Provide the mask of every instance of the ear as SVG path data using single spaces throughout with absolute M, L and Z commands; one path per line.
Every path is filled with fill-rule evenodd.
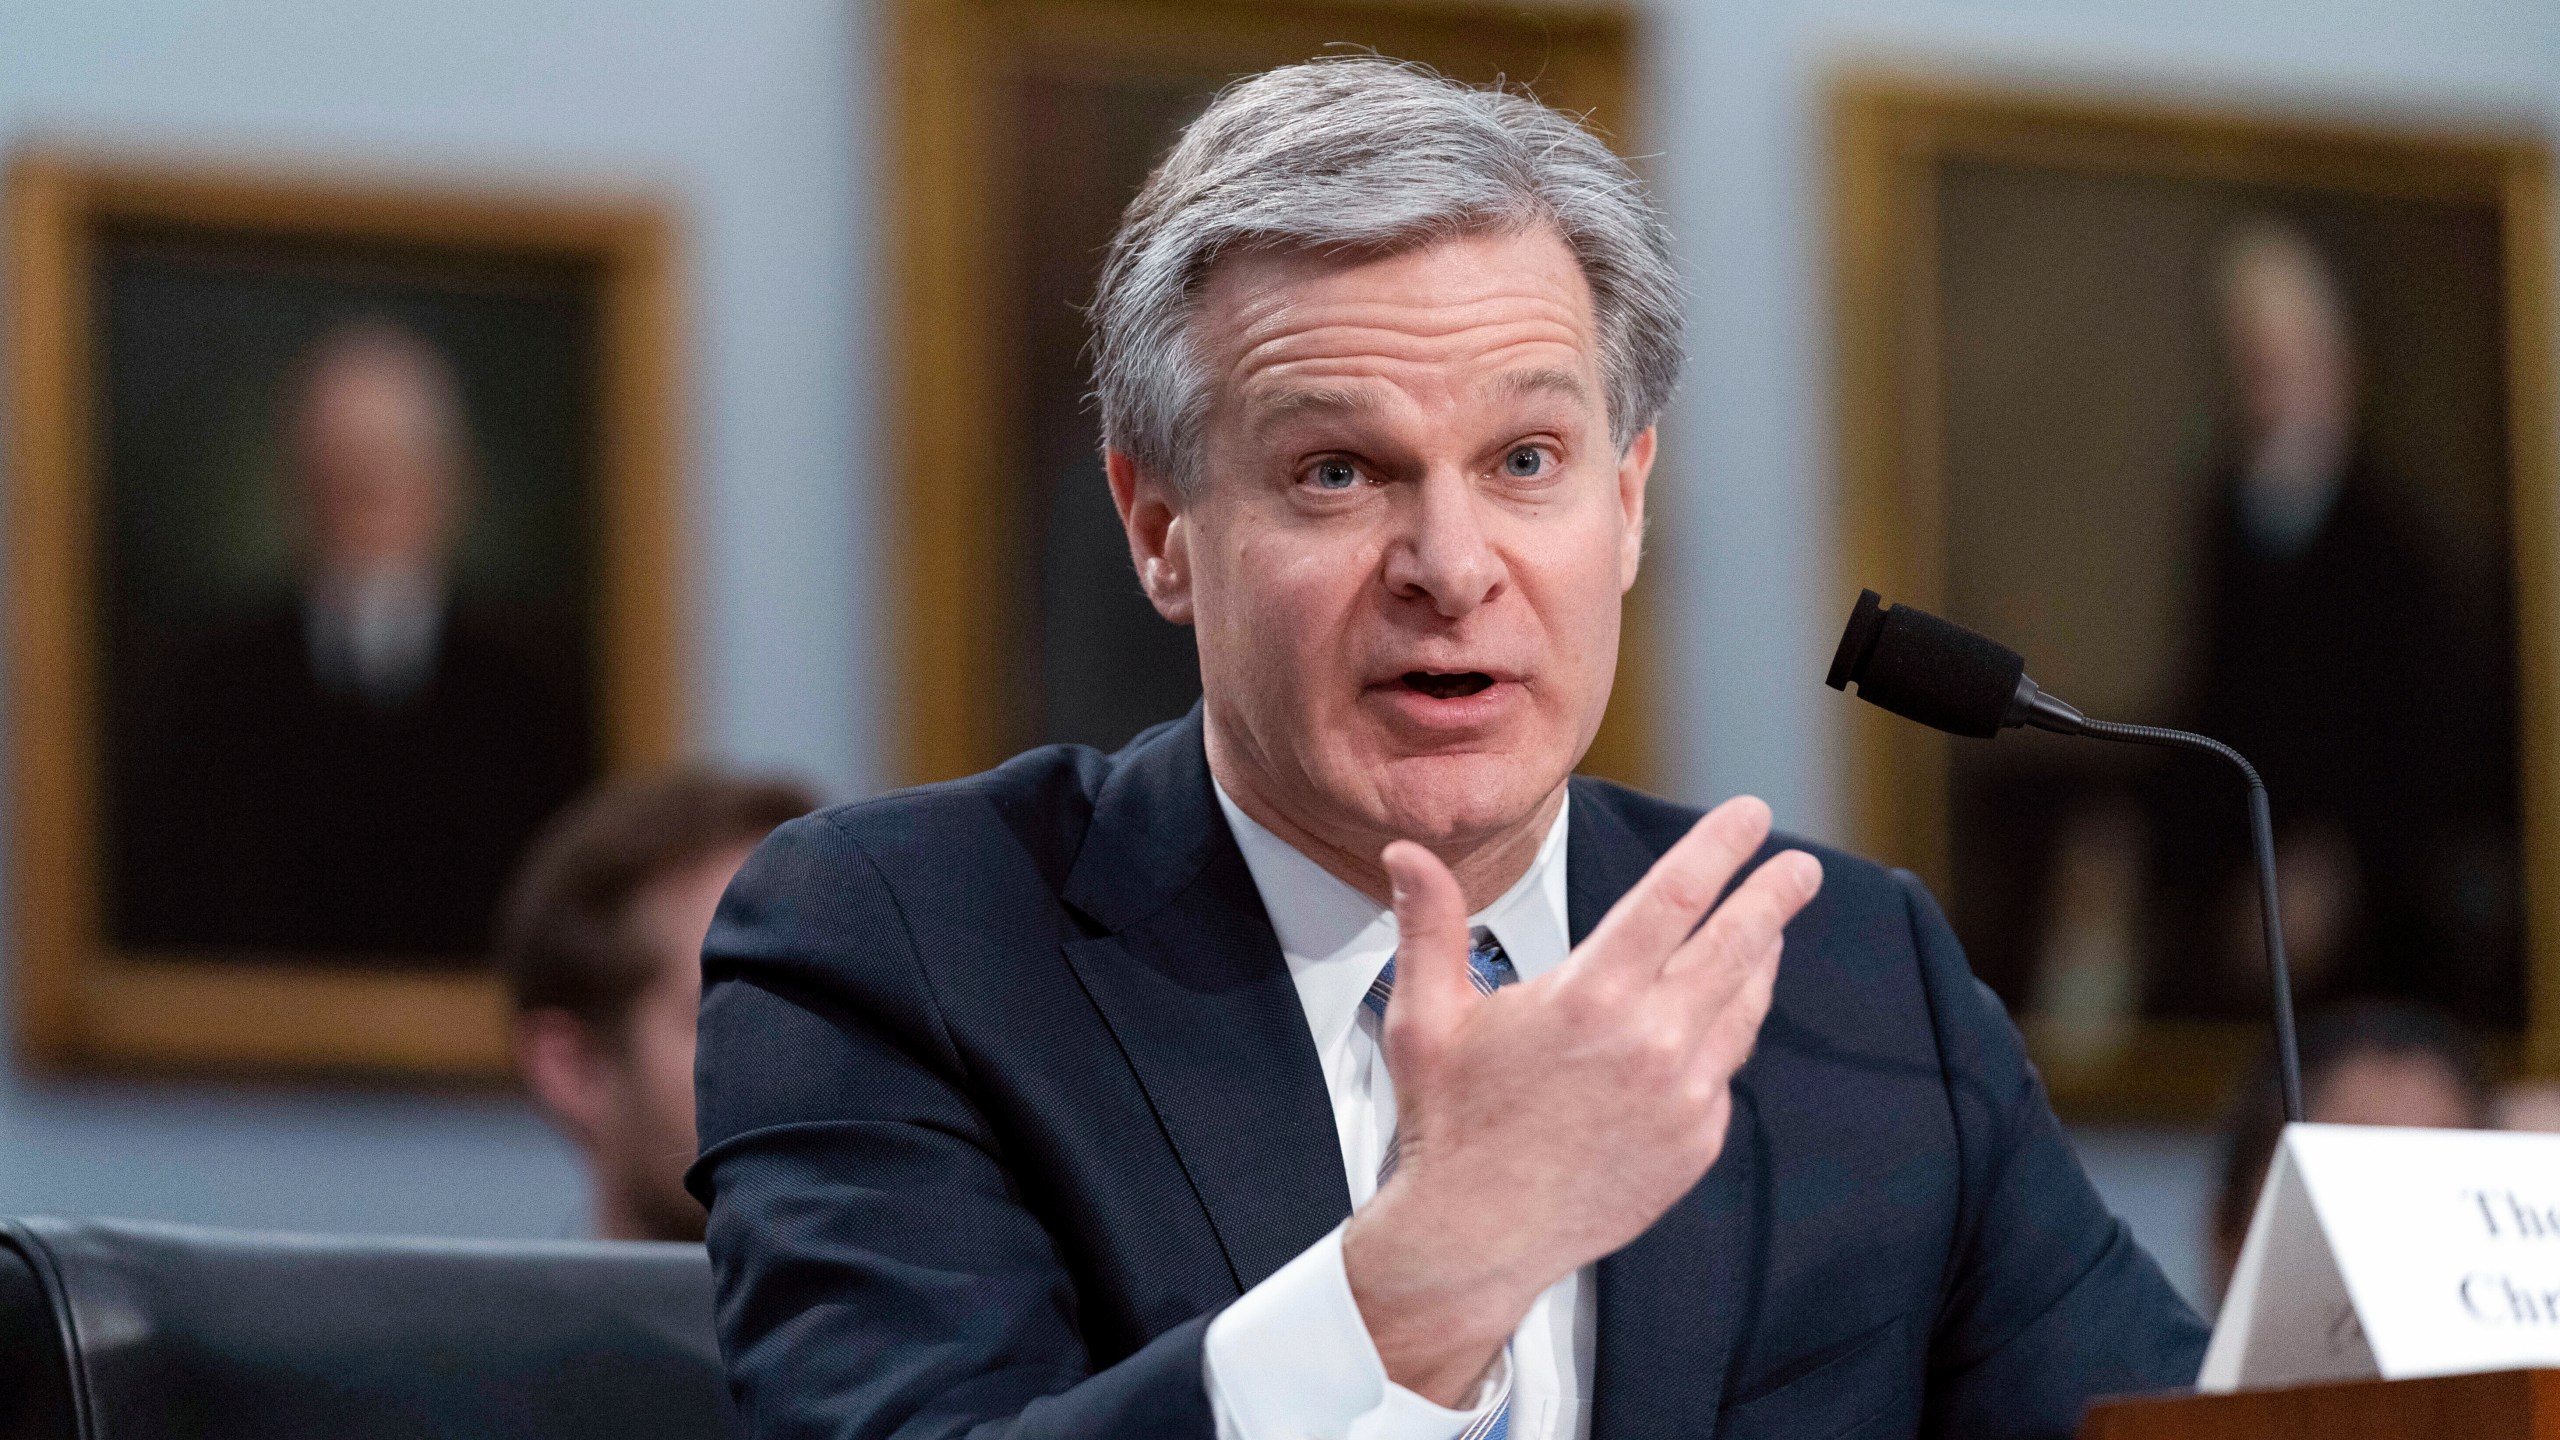
M 1624 525 L 1621 542 L 1621 594 L 1633 586 L 1639 571 L 1647 516 L 1646 501 L 1649 477 L 1656 454 L 1656 428 L 1648 426 L 1633 437 L 1620 457 L 1617 478 L 1618 498 L 1622 508 Z
M 573 1143 L 592 1148 L 600 1139 L 608 1123 L 612 1089 L 612 1061 L 586 1022 L 565 1010 L 544 1008 L 526 1011 L 514 1022 L 513 1047 L 517 1068 L 535 1099 Z
M 1189 529 L 1177 488 L 1145 471 L 1127 453 L 1113 449 L 1105 451 L 1106 475 L 1129 545 L 1132 562 L 1143 588 L 1161 616 L 1174 624 L 1192 623 L 1191 569 L 1187 552 Z

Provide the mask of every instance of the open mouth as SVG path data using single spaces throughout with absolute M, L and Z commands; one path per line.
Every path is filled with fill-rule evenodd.
M 1402 683 L 1408 688 L 1435 699 L 1456 699 L 1477 694 L 1494 684 L 1494 678 L 1482 672 L 1441 672 L 1409 671 L 1402 676 Z

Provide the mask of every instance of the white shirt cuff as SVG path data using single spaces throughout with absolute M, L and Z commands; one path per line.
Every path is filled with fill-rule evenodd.
M 1471 1410 L 1444 1408 L 1389 1379 L 1350 1289 L 1338 1227 L 1213 1318 L 1204 1336 L 1204 1377 L 1220 1440 L 1452 1440 L 1508 1396 L 1512 1377 L 1507 1346 L 1479 1386 Z

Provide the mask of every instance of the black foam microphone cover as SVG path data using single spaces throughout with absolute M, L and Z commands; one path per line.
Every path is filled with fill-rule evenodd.
M 2024 672 L 2024 659 L 2015 651 L 1962 626 L 1900 604 L 1885 609 L 1877 592 L 1862 590 L 1825 683 L 1842 691 L 1855 682 L 1858 696 L 1893 713 L 1946 732 L 1976 738 L 1994 738 L 2007 720 Z

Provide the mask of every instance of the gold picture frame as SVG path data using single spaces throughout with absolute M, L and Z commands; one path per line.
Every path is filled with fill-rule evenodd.
M 1833 296 L 1843 563 L 1834 587 L 1842 615 L 1862 585 L 1924 610 L 1945 607 L 1950 589 L 1947 399 L 1943 389 L 1939 185 L 1950 164 L 2002 166 L 2075 177 L 2134 177 L 2493 207 L 2502 251 L 2504 412 L 2513 556 L 2523 948 L 2528 1012 L 2516 1047 L 2492 1037 L 2492 1060 L 2560 1074 L 2560 802 L 2555 704 L 2560 494 L 2554 483 L 2551 156 L 2543 140 L 2523 133 L 2342 122 L 1868 73 L 1843 77 L 1831 94 Z M 2145 1018 L 2121 1052 L 2095 1059 L 2056 1044 L 2028 1018 L 2029 1039 L 2058 1107 L 2071 1117 L 2193 1122 L 2213 1116 L 2268 1033 L 2262 1021 Z M 1959 742 L 1860 705 L 1848 718 L 1846 764 L 1854 833 L 1867 852 L 1916 871 L 1943 892 L 1951 879 L 1951 747 Z
M 380 957 L 175 953 L 118 946 L 108 916 L 102 595 L 101 236 L 119 226 L 310 256 L 352 246 L 466 265 L 481 256 L 575 267 L 592 288 L 592 372 L 582 379 L 592 418 L 584 525 L 589 551 L 583 648 L 593 693 L 591 755 L 606 773 L 663 765 L 680 756 L 684 736 L 677 472 L 681 445 L 675 229 L 664 209 L 648 200 L 486 192 L 35 148 L 16 154 L 6 176 L 12 853 L 13 985 L 19 1059 L 38 1069 L 400 1075 L 479 1081 L 509 1074 L 504 992 L 485 964 L 423 969 Z
M 895 8 L 891 266 L 890 405 L 894 428 L 893 538 L 896 775 L 915 784 L 986 770 L 1034 739 L 1003 703 L 1024 661 L 1024 532 L 1035 524 L 1026 495 L 1025 414 L 1040 386 L 1084 386 L 1081 364 L 1058 363 L 1059 374 L 1024 372 L 1035 326 L 1019 275 L 1024 218 L 1017 176 L 1033 143 L 1007 105 L 1024 78 L 1147 84 L 1167 76 L 1228 78 L 1348 48 L 1422 62 L 1462 79 L 1526 84 L 1547 101 L 1587 115 L 1621 148 L 1632 137 L 1636 25 L 1615 6 L 1278 0 L 904 0 Z M 1648 586 L 1640 582 L 1629 600 L 1615 697 L 1583 768 L 1639 784 L 1656 773 Z

